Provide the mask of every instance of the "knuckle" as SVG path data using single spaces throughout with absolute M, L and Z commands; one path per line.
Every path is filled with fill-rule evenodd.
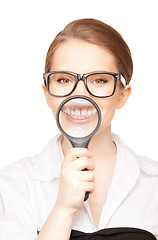
M 80 156 L 88 155 L 89 150 L 85 148 L 72 148 L 71 151 L 72 153 L 77 155 Z
M 94 161 L 91 161 L 91 167 L 93 171 L 95 169 L 95 165 Z
M 87 171 L 87 182 L 93 182 L 94 180 L 94 175 L 92 171 Z
M 89 159 L 86 157 L 82 158 L 84 159 L 83 164 L 84 162 L 85 167 L 87 167 L 89 163 Z
M 85 157 L 80 157 L 82 158 L 78 158 L 79 165 L 81 169 L 85 170 L 85 169 L 88 165 L 88 159 Z
M 90 187 L 89 191 L 93 191 L 95 186 L 96 185 L 92 182 L 90 182 Z
M 92 180 L 94 180 L 94 175 L 93 171 L 89 171 L 90 176 L 90 180 L 94 181 Z

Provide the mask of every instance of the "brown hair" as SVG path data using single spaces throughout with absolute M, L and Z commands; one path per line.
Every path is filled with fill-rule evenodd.
M 133 63 L 130 50 L 126 43 L 122 37 L 115 29 L 108 25 L 98 20 L 94 19 L 80 19 L 70 23 L 57 35 L 52 43 L 49 48 L 47 53 L 45 65 L 45 72 L 49 72 L 50 70 L 51 62 L 53 54 L 58 46 L 65 41 L 71 39 L 80 39 L 96 45 L 98 45 L 110 50 L 113 54 L 116 60 L 117 66 L 120 74 L 122 74 L 126 80 L 127 85 L 130 81 L 132 76 L 133 70 Z

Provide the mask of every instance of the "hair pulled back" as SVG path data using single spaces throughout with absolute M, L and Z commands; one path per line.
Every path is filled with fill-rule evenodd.
M 69 40 L 70 39 L 79 39 L 105 48 L 111 51 L 114 56 L 116 60 L 117 66 L 120 74 L 122 74 L 126 80 L 127 85 L 130 81 L 132 76 L 133 70 L 133 63 L 130 50 L 128 46 L 122 37 L 115 29 L 108 25 L 98 20 L 94 19 L 89 19 L 85 18 L 87 19 L 81 19 L 74 21 L 70 23 L 60 32 L 59 32 L 50 46 L 47 53 L 45 65 L 45 72 L 49 72 L 53 55 L 53 54 L 59 45 L 65 41 Z

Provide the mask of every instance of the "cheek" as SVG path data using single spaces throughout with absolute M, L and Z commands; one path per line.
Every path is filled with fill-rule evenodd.
M 62 98 L 57 98 L 52 96 L 48 96 L 47 102 L 50 109 L 51 109 L 54 116 L 55 117 L 56 117 L 56 113 L 58 109 L 59 106 L 63 100 Z
M 110 125 L 113 118 L 115 114 L 116 108 L 117 110 L 117 105 L 118 101 L 117 96 L 112 96 L 112 97 L 105 99 L 104 99 L 100 105 L 101 112 L 102 116 L 101 128 L 104 128 Z

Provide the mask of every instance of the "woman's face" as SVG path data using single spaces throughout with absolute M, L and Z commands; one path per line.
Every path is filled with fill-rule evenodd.
M 81 74 L 92 72 L 101 71 L 105 71 L 110 72 L 119 73 L 116 65 L 115 58 L 109 50 L 99 46 L 81 40 L 77 40 L 73 39 L 74 40 L 69 40 L 61 44 L 56 50 L 53 56 L 51 67 L 50 71 L 66 71 Z M 106 98 L 101 98 L 95 97 L 88 93 L 86 89 L 83 81 L 79 81 L 75 90 L 71 95 L 82 95 L 87 96 L 92 99 L 97 103 L 101 110 L 102 120 L 101 125 L 99 131 L 105 130 L 110 127 L 112 119 L 113 119 L 116 109 L 123 107 L 126 102 L 131 90 L 130 86 L 128 84 L 124 89 L 121 85 L 119 80 L 117 84 L 116 90 L 113 96 Z M 54 116 L 56 116 L 57 109 L 60 104 L 66 97 L 56 97 L 48 95 L 47 89 L 43 86 L 44 91 L 48 105 L 52 110 Z

